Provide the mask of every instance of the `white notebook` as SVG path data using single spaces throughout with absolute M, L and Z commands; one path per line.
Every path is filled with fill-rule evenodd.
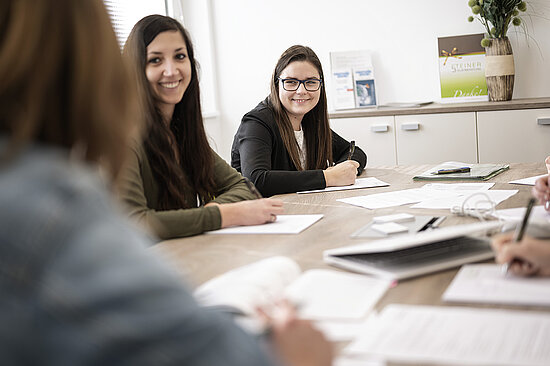
M 277 256 L 264 259 L 229 271 L 203 284 L 195 291 L 194 296 L 201 305 L 228 309 L 232 312 L 247 315 L 254 315 L 257 306 L 269 306 L 281 299 L 286 298 L 298 306 L 299 317 L 316 320 L 358 320 L 364 318 L 370 310 L 386 292 L 392 282 L 371 277 L 331 270 L 313 269 L 302 273 L 298 264 L 291 259 L 286 257 Z

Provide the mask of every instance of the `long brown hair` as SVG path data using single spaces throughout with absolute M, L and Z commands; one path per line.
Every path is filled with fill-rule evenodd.
M 113 177 L 117 176 L 126 156 L 128 135 L 140 115 L 128 68 L 124 65 L 110 20 L 101 0 L 2 0 L 0 8 L 0 133 L 9 136 L 8 150 L 2 152 L 2 159 L 9 159 L 28 143 L 37 142 L 71 149 L 76 146 L 83 152 L 83 160 L 100 163 Z
M 192 42 L 188 33 L 178 21 L 169 17 L 158 15 L 151 15 L 140 20 L 133 28 L 124 47 L 124 54 L 135 63 L 137 73 L 135 77 L 139 84 L 140 93 L 145 101 L 145 117 L 148 123 L 146 136 L 143 144 L 159 189 L 159 207 L 164 210 L 193 207 L 195 203 L 185 202 L 184 187 L 190 187 L 206 201 L 210 200 L 215 188 L 213 168 L 213 154 L 207 139 L 202 118 L 198 75 Z M 154 94 L 146 77 L 147 47 L 158 34 L 167 31 L 179 31 L 185 42 L 191 66 L 191 79 L 182 99 L 175 107 L 173 117 L 168 127 L 163 121 L 163 116 L 155 104 Z
M 333 164 L 332 147 L 332 135 L 328 119 L 327 99 L 324 84 L 321 86 L 319 102 L 313 109 L 304 115 L 302 122 L 302 126 L 306 145 L 307 157 L 306 167 L 301 167 L 298 151 L 298 147 L 290 120 L 279 98 L 279 77 L 283 70 L 291 63 L 297 61 L 306 61 L 312 64 L 317 70 L 323 82 L 324 78 L 321 62 L 312 49 L 308 47 L 299 45 L 294 45 L 289 48 L 282 54 L 277 63 L 271 79 L 271 92 L 269 98 L 269 104 L 274 114 L 283 141 L 292 161 L 298 170 L 315 169 L 324 169 Z

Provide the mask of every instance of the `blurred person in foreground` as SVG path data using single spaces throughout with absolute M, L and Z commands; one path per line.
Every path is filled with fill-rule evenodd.
M 148 250 L 149 240 L 126 222 L 113 205 L 112 192 L 124 162 L 129 137 L 137 134 L 140 111 L 128 69 L 124 65 L 108 16 L 101 0 L 3 0 L 0 4 L 0 204 L 3 209 L 0 218 L 0 359 L 4 365 L 33 364 L 50 365 L 270 365 L 279 362 L 291 365 L 329 365 L 331 360 L 330 346 L 308 322 L 296 319 L 293 315 L 270 320 L 273 332 L 264 347 L 221 314 L 198 307 L 177 276 Z M 97 175 L 100 170 L 108 176 L 107 183 Z

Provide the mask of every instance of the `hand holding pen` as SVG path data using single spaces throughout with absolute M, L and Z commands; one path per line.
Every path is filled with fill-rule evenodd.
M 507 255 L 504 259 L 501 252 L 497 257 L 497 261 L 504 263 L 503 268 L 503 272 L 508 273 L 509 269 L 513 267 L 514 269 L 514 273 L 523 273 L 530 275 L 532 271 L 533 267 L 531 263 L 516 257 Z M 519 244 L 522 240 L 526 230 L 529 219 L 535 201 L 534 197 L 529 199 L 522 222 L 517 226 L 511 241 L 507 241 L 510 245 L 515 246 Z M 504 242 L 500 242 L 496 239 L 493 244 L 497 252 L 501 249 Z M 510 252 L 509 248 L 503 250 Z
M 350 143 L 348 155 L 347 160 L 351 160 L 353 155 L 355 151 L 355 142 L 353 139 Z
M 513 233 L 506 233 L 495 237 L 492 242 L 492 246 L 496 252 L 496 259 L 497 263 L 506 263 L 513 262 L 508 266 L 508 271 L 518 276 L 550 276 L 550 241 L 536 239 L 526 235 L 519 244 L 512 241 Z

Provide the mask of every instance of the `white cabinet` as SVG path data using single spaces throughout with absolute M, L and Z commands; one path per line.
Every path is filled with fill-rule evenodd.
M 367 155 L 367 166 L 392 165 L 397 165 L 395 142 L 395 137 L 394 116 L 382 116 L 380 117 L 371 117 L 339 118 L 330 120 L 331 128 L 337 133 L 348 141 L 355 140 L 357 146 L 364 150 Z
M 519 110 L 477 112 L 479 147 L 479 163 L 512 162 L 542 162 L 550 153 L 550 109 L 527 109 Z
M 449 113 L 406 115 L 395 116 L 397 157 L 399 165 L 439 163 L 445 161 L 477 162 L 476 123 L 475 111 L 466 113 Z
M 421 164 L 435 164 L 446 161 L 454 161 L 490 163 L 541 162 L 550 154 L 550 98 L 532 98 L 530 99 L 518 99 L 505 102 L 486 102 L 443 104 L 434 104 L 420 108 L 394 109 L 379 108 L 361 111 L 339 111 L 331 114 L 331 127 L 347 139 L 354 140 L 367 152 L 370 166 L 396 164 L 400 165 Z

